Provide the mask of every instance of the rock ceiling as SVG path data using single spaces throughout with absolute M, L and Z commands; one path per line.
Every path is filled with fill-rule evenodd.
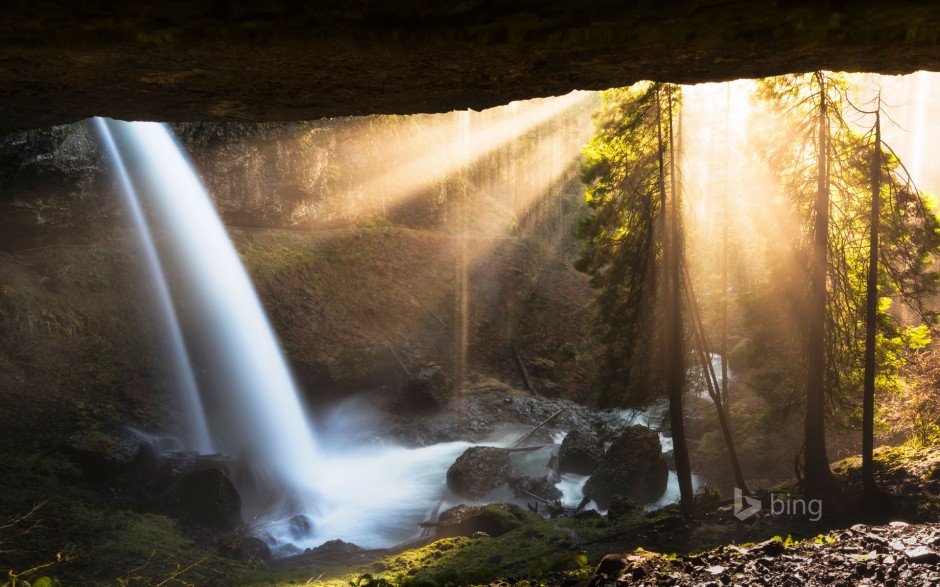
M 940 69 L 940 3 L 868 1 L 642 0 L 460 0 L 324 1 L 300 3 L 217 0 L 126 2 L 39 0 L 6 6 L 0 25 L 0 129 L 33 128 L 101 115 L 125 119 L 275 121 L 376 113 L 411 113 L 487 107 L 517 99 L 562 94 L 574 89 L 602 89 L 646 79 L 694 83 L 821 69 L 904 73 L 920 69 Z

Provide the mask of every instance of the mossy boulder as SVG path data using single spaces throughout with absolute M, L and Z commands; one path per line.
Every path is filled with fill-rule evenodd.
M 96 473 L 114 473 L 126 470 L 139 463 L 152 453 L 146 440 L 139 434 L 127 428 L 112 427 L 114 428 L 90 429 L 82 430 L 71 435 L 66 442 L 65 451 L 73 460 L 87 472 Z
M 459 496 L 471 499 L 481 498 L 491 491 L 509 482 L 511 473 L 511 466 L 507 450 L 493 447 L 470 447 L 462 454 L 448 470 L 446 475 L 447 486 Z

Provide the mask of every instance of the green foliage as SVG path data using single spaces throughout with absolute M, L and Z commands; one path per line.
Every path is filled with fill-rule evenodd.
M 665 165 L 662 159 L 670 155 L 660 147 L 670 142 L 666 103 L 677 90 L 673 85 L 641 84 L 632 87 L 609 90 L 602 94 L 602 107 L 595 119 L 595 135 L 584 149 L 581 173 L 589 215 L 580 223 L 577 235 L 585 242 L 575 267 L 591 276 L 591 284 L 597 291 L 596 331 L 605 348 L 604 370 L 602 374 L 603 404 L 645 405 L 661 394 L 664 366 L 655 359 L 661 332 L 661 315 L 657 301 L 662 289 L 658 268 L 662 250 L 662 203 Z M 674 110 L 678 110 L 678 98 L 672 97 Z
M 812 74 L 773 77 L 759 82 L 758 93 L 766 106 L 753 137 L 761 158 L 773 171 L 786 199 L 782 204 L 788 214 L 766 215 L 770 221 L 784 222 L 788 215 L 797 221 L 790 227 L 777 227 L 776 234 L 789 234 L 768 259 L 768 280 L 742 297 L 758 369 L 754 385 L 775 408 L 784 409 L 800 404 L 802 388 L 801 366 L 806 356 L 802 337 L 808 325 L 793 318 L 807 315 L 800 310 L 807 299 L 812 246 L 813 209 L 817 188 L 817 122 L 820 110 L 820 96 Z M 859 133 L 845 121 L 853 110 L 846 97 L 847 79 L 823 73 L 826 88 L 828 151 L 820 156 L 827 162 L 830 199 L 827 265 L 826 338 L 827 395 L 830 412 L 843 424 L 855 426 L 860 416 L 857 404 L 862 385 L 864 356 L 866 276 L 869 260 L 872 136 Z M 930 266 L 931 255 L 940 250 L 940 229 L 931 198 L 913 189 L 899 160 L 888 152 L 883 162 L 881 199 L 878 332 L 876 340 L 877 389 L 880 394 L 896 394 L 903 388 L 902 373 L 908 353 L 929 343 L 929 330 L 923 325 L 902 325 L 890 307 L 893 299 L 907 306 L 928 325 L 934 323 L 935 316 L 924 307 L 923 300 L 937 290 L 938 274 Z

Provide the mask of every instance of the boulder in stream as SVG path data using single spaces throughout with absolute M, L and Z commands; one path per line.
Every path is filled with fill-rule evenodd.
M 471 499 L 481 498 L 491 491 L 509 482 L 511 473 L 511 466 L 507 450 L 493 447 L 470 447 L 451 465 L 446 474 L 447 486 L 459 496 Z
M 608 509 L 615 494 L 642 504 L 653 502 L 661 497 L 666 488 L 668 479 L 668 469 L 662 451 L 658 434 L 649 428 L 642 426 L 632 426 L 624 429 L 607 451 L 600 465 L 584 486 L 584 495 L 593 500 L 603 509 Z
M 574 429 L 567 434 L 561 444 L 558 455 L 558 468 L 560 473 L 573 473 L 581 475 L 591 475 L 601 463 L 604 457 L 604 449 L 600 440 L 595 434 L 583 432 L 579 429 Z

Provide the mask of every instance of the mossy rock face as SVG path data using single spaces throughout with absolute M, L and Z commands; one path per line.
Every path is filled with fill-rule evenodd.
M 529 368 L 536 376 L 543 377 L 551 377 L 555 375 L 556 364 L 555 361 L 545 358 L 539 357 L 529 360 Z
M 481 532 L 492 537 L 498 537 L 522 526 L 528 515 L 520 508 L 513 504 L 500 503 L 483 506 L 459 505 L 443 512 L 440 516 L 436 534 L 438 538 L 461 536 L 471 536 Z

